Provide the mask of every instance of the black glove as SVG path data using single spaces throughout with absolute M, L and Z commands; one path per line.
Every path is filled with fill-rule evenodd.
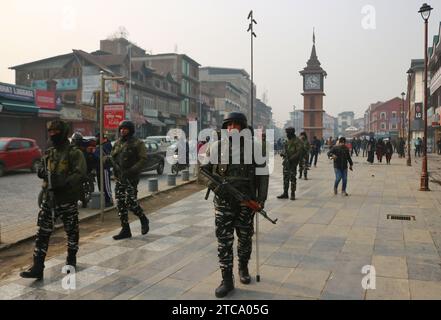
M 222 184 L 221 184 L 216 188 L 212 189 L 217 196 L 221 198 L 225 198 L 229 195 L 228 194 L 224 185 Z
M 40 179 L 48 180 L 47 179 L 47 173 L 45 169 L 41 166 L 40 165 L 37 171 L 37 174 Z

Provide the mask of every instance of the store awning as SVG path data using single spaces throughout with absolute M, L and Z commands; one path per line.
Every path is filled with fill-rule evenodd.
M 27 102 L 17 101 L 5 99 L 0 99 L 0 104 L 2 107 L 2 112 L 14 112 L 21 113 L 34 114 L 38 114 L 39 110 L 39 107 L 32 103 Z
M 176 124 L 176 121 L 169 119 L 164 119 L 163 122 L 167 125 L 172 125 Z
M 164 127 L 167 125 L 165 124 L 159 120 L 155 118 L 148 117 L 144 117 L 146 122 L 147 123 L 151 124 L 151 125 L 160 127 Z

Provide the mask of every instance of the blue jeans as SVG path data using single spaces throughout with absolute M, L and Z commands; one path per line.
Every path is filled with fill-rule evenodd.
M 343 169 L 345 170 L 334 168 L 336 178 L 334 186 L 334 189 L 337 189 L 339 184 L 342 179 L 343 181 L 342 191 L 344 192 L 346 191 L 347 181 L 347 177 L 348 169 Z

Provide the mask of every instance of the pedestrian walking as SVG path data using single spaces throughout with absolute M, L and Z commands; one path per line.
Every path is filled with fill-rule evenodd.
M 379 163 L 382 163 L 382 159 L 384 155 L 385 151 L 385 146 L 383 140 L 383 139 L 380 138 L 377 143 L 376 146 L 376 151 L 377 159 Z
M 114 236 L 114 240 L 120 240 L 132 237 L 128 216 L 128 210 L 132 211 L 140 220 L 141 226 L 141 231 L 144 236 L 149 232 L 149 219 L 145 216 L 144 211 L 137 201 L 138 187 L 140 178 L 140 174 L 147 164 L 147 150 L 145 144 L 139 139 L 134 137 L 135 129 L 134 122 L 127 120 L 120 122 L 119 129 L 120 137 L 116 142 L 111 153 L 111 157 L 116 181 L 115 190 L 117 203 L 117 207 L 121 223 L 122 228 L 119 234 Z
M 94 154 L 96 165 L 97 178 L 97 182 L 99 191 L 101 187 L 100 178 L 101 169 L 100 171 L 100 148 L 102 145 L 103 151 L 103 158 L 105 159 L 111 155 L 112 149 L 112 145 L 105 134 L 103 137 L 103 141 L 101 144 L 99 140 L 100 138 L 100 133 L 96 134 L 97 146 L 95 149 Z M 111 165 L 108 161 L 104 161 L 104 189 L 105 203 L 105 207 L 110 207 L 114 206 L 113 201 L 111 185 Z
M 415 142 L 415 157 L 421 157 L 421 153 L 422 139 L 419 137 L 418 137 Z
M 311 149 L 311 147 L 306 134 L 307 133 L 303 132 L 300 135 L 300 140 L 302 143 L 303 151 L 302 149 L 302 154 L 301 158 L 299 162 L 299 171 L 300 171 L 299 175 L 299 179 L 302 179 L 302 175 L 303 175 L 305 180 L 308 180 L 307 175 L 307 174 L 309 167 L 309 156 Z M 318 155 L 318 150 L 317 153 Z
M 390 140 L 387 140 L 386 144 L 385 145 L 385 151 L 386 161 L 389 166 L 394 150 L 393 146 Z
M 222 129 L 228 130 L 228 137 L 221 141 L 217 141 L 212 144 L 207 155 L 211 162 L 203 168 L 214 175 L 221 178 L 251 199 L 257 201 L 262 209 L 267 199 L 269 178 L 267 171 L 257 173 L 257 169 L 264 169 L 267 164 L 257 165 L 253 160 L 250 164 L 245 159 L 250 156 L 245 154 L 247 145 L 253 145 L 252 153 L 262 152 L 262 145 L 253 138 L 252 129 L 250 135 L 238 140 L 230 138 L 244 130 L 249 130 L 246 116 L 242 113 L 232 112 L 223 120 Z M 215 229 L 218 245 L 218 255 L 222 278 L 221 284 L 215 289 L 215 297 L 222 298 L 234 289 L 233 268 L 233 254 L 234 232 L 235 230 L 239 241 L 237 245 L 238 254 L 239 278 L 241 283 L 246 285 L 251 282 L 248 266 L 252 251 L 252 239 L 254 232 L 254 211 L 243 204 L 237 202 L 232 195 L 224 193 L 220 188 L 215 188 L 214 206 L 215 210 Z M 234 140 L 241 142 L 238 146 L 231 145 Z M 234 158 L 240 159 L 240 163 L 232 162 Z M 251 159 L 255 159 L 253 154 Z
M 368 158 L 367 156 L 367 161 L 371 164 L 375 163 L 374 162 L 374 159 L 376 147 L 375 139 L 372 136 L 368 142 L 367 143 L 367 147 L 366 147 Z
M 86 175 L 86 162 L 83 153 L 74 146 L 69 144 L 68 135 L 68 127 L 66 123 L 60 120 L 49 122 L 47 126 L 51 146 L 46 152 L 42 160 L 42 165 L 38 170 L 38 177 L 44 181 L 43 184 L 44 195 L 40 211 L 38 215 L 38 229 L 35 242 L 35 247 L 33 255 L 33 264 L 29 270 L 20 273 L 21 278 L 43 279 L 44 263 L 48 250 L 50 237 L 54 229 L 55 220 L 59 217 L 61 217 L 67 236 L 67 255 L 66 264 L 76 268 L 76 256 L 79 246 L 78 201 L 80 197 L 81 185 L 83 180 Z
M 319 141 L 315 135 L 311 144 L 311 156 L 309 161 L 309 165 L 311 168 L 313 161 L 314 163 L 314 167 L 316 167 L 317 166 L 318 156 L 320 152 L 321 146 L 321 144 L 320 139 Z
M 353 171 L 353 163 L 350 154 L 349 150 L 346 145 L 346 140 L 343 136 L 339 140 L 339 144 L 331 149 L 328 153 L 328 157 L 333 160 L 334 164 L 335 179 L 334 188 L 334 194 L 337 195 L 338 193 L 338 188 L 339 184 L 343 179 L 342 186 L 342 196 L 348 196 L 347 189 L 347 185 L 348 163 L 349 165 L 349 170 Z
M 283 160 L 282 164 L 283 168 L 283 194 L 277 197 L 279 199 L 289 199 L 288 193 L 290 184 L 291 182 L 291 195 L 290 199 L 295 201 L 296 183 L 296 179 L 297 167 L 301 158 L 303 149 L 301 141 L 297 138 L 295 134 L 295 129 L 292 127 L 286 128 L 287 140 L 284 145 L 284 149 L 281 154 Z

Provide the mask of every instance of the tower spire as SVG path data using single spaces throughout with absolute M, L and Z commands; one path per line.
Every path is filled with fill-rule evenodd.
M 313 27 L 313 43 L 315 46 L 315 27 Z

